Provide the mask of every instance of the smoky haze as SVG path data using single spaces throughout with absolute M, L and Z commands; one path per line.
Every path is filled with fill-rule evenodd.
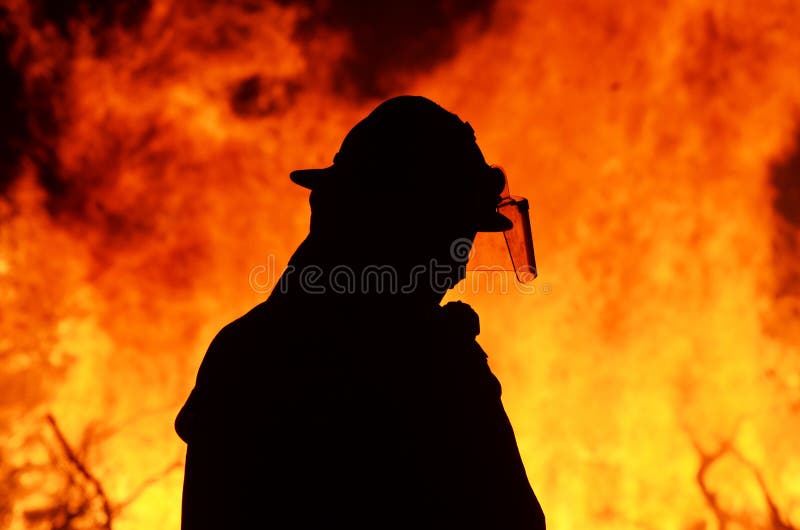
M 16 177 L 20 158 L 25 157 L 35 164 L 39 181 L 51 195 L 50 206 L 54 214 L 68 209 L 81 210 L 88 194 L 85 177 L 79 183 L 61 167 L 56 145 L 66 122 L 77 117 L 65 115 L 65 109 L 58 107 L 69 89 L 63 84 L 69 75 L 70 60 L 75 54 L 76 28 L 91 28 L 93 53 L 97 58 L 126 52 L 119 48 L 118 32 L 125 32 L 135 39 L 143 21 L 154 7 L 150 1 L 107 2 L 100 0 L 72 0 L 61 2 L 34 0 L 13 16 L 7 7 L 0 11 L 0 73 L 5 81 L 0 89 L 0 109 L 4 117 L 0 130 L 0 191 L 6 190 Z M 458 2 L 421 0 L 380 2 L 365 1 L 329 2 L 302 0 L 215 2 L 205 0 L 196 3 L 195 16 L 210 16 L 216 4 L 226 4 L 246 17 L 263 12 L 266 7 L 278 6 L 299 12 L 292 33 L 311 68 L 322 64 L 332 72 L 325 80 L 328 90 L 351 100 L 380 97 L 402 89 L 407 80 L 453 57 L 457 50 L 461 28 L 468 23 L 480 31 L 487 30 L 495 0 Z M 230 85 L 227 96 L 231 108 L 243 119 L 251 119 L 282 111 L 293 104 L 295 95 L 316 79 L 305 76 L 295 79 L 275 77 L 268 71 L 255 71 Z M 59 40 L 59 61 L 53 61 L 48 70 L 26 78 L 26 73 L 32 65 L 28 26 L 39 31 L 50 27 L 50 37 Z M 213 31 L 219 47 L 224 47 L 228 40 L 257 37 L 258 28 L 244 24 L 218 25 Z M 322 33 L 337 33 L 347 44 L 345 53 L 333 58 L 313 44 Z M 175 30 L 165 25 L 164 31 Z

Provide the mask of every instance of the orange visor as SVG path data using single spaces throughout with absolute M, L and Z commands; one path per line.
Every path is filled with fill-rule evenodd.
M 510 195 L 507 177 L 500 197 L 500 201 L 496 210 L 512 222 L 512 228 L 503 232 L 504 237 L 517 279 L 522 283 L 530 282 L 538 276 L 534 250 L 528 200 L 523 197 Z
M 497 177 L 502 176 L 503 188 L 499 196 L 496 211 L 511 223 L 511 227 L 502 231 L 504 240 L 504 245 L 510 257 L 513 270 L 518 281 L 522 283 L 530 282 L 537 277 L 538 273 L 535 258 L 528 201 L 525 197 L 511 195 L 509 191 L 508 182 L 502 170 L 493 166 L 491 170 Z M 491 234 L 485 235 L 479 234 L 476 240 L 477 248 L 473 249 L 472 258 L 478 259 L 471 259 L 467 270 L 497 270 L 499 261 L 504 261 L 498 253 L 506 251 L 499 248 L 503 243 L 495 240 Z

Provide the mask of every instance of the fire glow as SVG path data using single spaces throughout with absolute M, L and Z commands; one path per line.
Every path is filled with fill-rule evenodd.
M 417 69 L 398 59 L 392 71 L 375 70 L 368 92 L 349 85 L 340 68 L 360 52 L 353 34 L 335 25 L 310 27 L 310 3 L 236 3 L 157 0 L 133 14 L 117 12 L 110 22 L 88 10 L 57 24 L 42 17 L 42 3 L 4 0 L 3 32 L 23 103 L 26 132 L 12 144 L 21 154 L 0 183 L 0 528 L 178 528 L 184 447 L 172 430 L 172 419 L 191 388 L 200 359 L 216 330 L 264 298 L 248 284 L 249 273 L 275 255 L 282 266 L 308 229 L 307 194 L 288 180 L 290 169 L 328 165 L 346 131 L 387 95 L 418 92 L 470 121 L 488 161 L 503 166 L 517 192 L 530 198 L 540 272 L 535 293 L 464 293 L 482 319 L 480 341 L 499 379 L 531 481 L 553 529 L 783 529 L 800 527 L 800 139 L 800 5 L 786 1 L 738 2 L 498 2 L 487 12 L 463 13 L 449 35 L 452 49 Z

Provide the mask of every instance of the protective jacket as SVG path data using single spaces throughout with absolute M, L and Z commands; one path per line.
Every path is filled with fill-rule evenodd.
M 466 304 L 407 306 L 396 297 L 365 297 L 342 294 L 308 292 L 289 280 L 263 303 L 221 330 L 211 344 L 200 367 L 195 386 L 176 420 L 176 431 L 188 445 L 183 498 L 182 530 L 258 528 L 293 529 L 347 528 L 352 529 L 544 529 L 544 516 L 527 478 L 511 426 L 501 402 L 501 388 L 476 340 L 478 317 Z

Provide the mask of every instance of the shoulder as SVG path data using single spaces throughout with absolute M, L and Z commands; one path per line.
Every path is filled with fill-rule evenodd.
M 248 358 L 253 358 L 253 352 L 266 346 L 270 336 L 269 329 L 272 320 L 271 313 L 271 304 L 267 301 L 259 304 L 243 315 L 229 323 L 219 330 L 210 343 L 198 371 L 197 384 L 203 387 L 206 383 L 219 384 L 223 382 L 246 363 Z
M 267 338 L 270 327 L 275 327 L 279 312 L 275 310 L 276 303 L 271 298 L 251 308 L 248 312 L 225 325 L 214 337 L 209 347 L 209 351 L 234 347 L 241 347 L 256 344 L 258 337 Z
M 252 357 L 250 349 L 256 346 L 255 338 L 259 327 L 258 322 L 263 320 L 269 306 L 265 302 L 258 305 L 242 316 L 232 321 L 219 330 L 210 343 L 198 370 L 195 385 L 176 419 L 175 429 L 186 442 L 211 425 L 217 425 L 233 415 L 234 407 L 241 394 L 243 385 L 243 373 L 252 373 L 248 366 Z

